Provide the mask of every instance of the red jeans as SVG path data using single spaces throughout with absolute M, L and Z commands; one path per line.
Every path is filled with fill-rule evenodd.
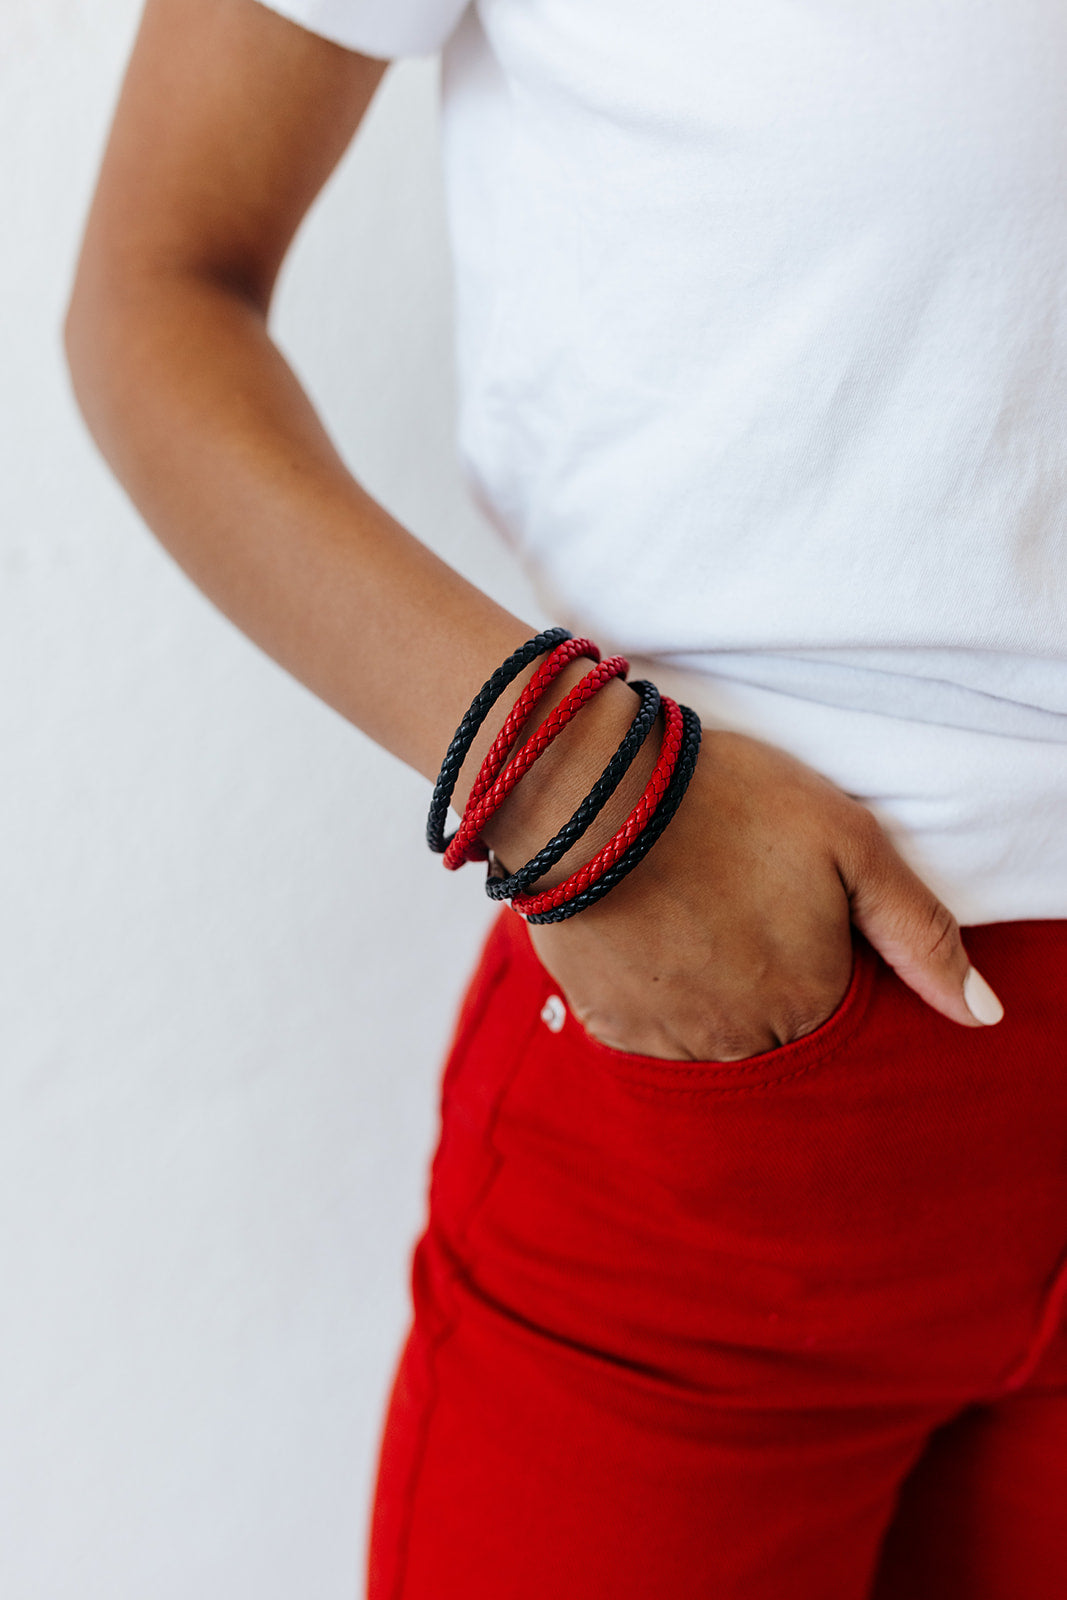
M 372 1533 L 370 1600 L 938 1600 L 1065 1600 L 1067 1576 L 1067 921 L 1014 922 L 965 929 L 966 946 L 1007 1007 L 1004 1022 L 986 1030 L 966 1030 L 928 1009 L 857 934 L 851 987 L 834 1015 L 806 1038 L 737 1063 L 674 1063 L 612 1051 L 592 1040 L 558 1002 L 517 915 L 504 908 L 467 994 L 443 1082 L 442 1134 L 433 1169 L 428 1226 L 414 1256 L 414 1320 L 387 1415 Z

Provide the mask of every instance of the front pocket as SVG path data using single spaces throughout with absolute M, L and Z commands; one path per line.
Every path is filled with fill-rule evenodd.
M 714 1092 L 739 1094 L 784 1083 L 827 1061 L 852 1041 L 863 1020 L 870 999 L 875 965 L 880 959 L 858 930 L 853 929 L 853 956 L 851 976 L 845 994 L 830 1016 L 811 1032 L 795 1040 L 739 1060 L 671 1060 L 618 1050 L 591 1036 L 567 1007 L 559 1032 L 560 1040 L 579 1056 L 630 1083 L 668 1093 Z M 544 973 L 547 1000 L 553 983 L 549 973 Z

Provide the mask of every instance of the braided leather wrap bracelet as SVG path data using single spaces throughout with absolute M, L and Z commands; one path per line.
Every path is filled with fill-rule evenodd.
M 584 638 L 570 638 L 555 647 L 542 663 L 514 703 L 500 732 L 486 756 L 470 790 L 466 807 L 471 810 L 489 790 L 504 766 L 515 742 L 549 686 L 570 662 L 583 656 L 597 664 L 600 660 L 600 651 L 592 641 Z
M 648 823 L 621 857 L 590 887 L 552 909 L 533 914 L 524 913 L 519 905 L 515 905 L 516 910 L 528 923 L 545 924 L 564 920 L 585 910 L 610 891 L 643 859 L 673 818 L 689 785 L 696 767 L 701 738 L 701 726 L 697 714 L 688 706 L 680 706 L 683 726 L 681 747 L 667 791 Z
M 573 636 L 567 628 L 555 627 L 539 633 L 516 650 L 489 678 L 472 701 L 447 749 L 431 799 L 426 827 L 427 844 L 432 851 L 443 854 L 449 842 L 443 832 L 450 802 L 460 770 L 473 742 L 489 711 L 505 688 L 534 660 Z
M 668 696 L 661 701 L 665 716 L 664 734 L 655 767 L 636 805 L 615 833 L 595 856 L 571 873 L 561 884 L 545 892 L 514 897 L 515 908 L 529 915 L 555 908 L 591 887 L 621 857 L 647 825 L 662 801 L 669 787 L 681 748 L 683 726 L 680 706 Z
M 490 788 L 475 805 L 466 808 L 459 828 L 446 848 L 444 864 L 452 870 L 473 859 L 487 859 L 488 850 L 478 837 L 481 830 L 532 765 L 544 752 L 564 728 L 607 682 L 616 677 L 625 675 L 629 665 L 625 657 L 617 655 L 600 662 L 580 680 L 552 710 L 536 731 L 502 770 Z
M 660 707 L 660 694 L 655 685 L 645 680 L 636 680 L 627 685 L 640 695 L 640 703 L 631 725 L 616 751 L 589 793 L 561 829 L 531 860 L 511 874 L 500 878 L 487 876 L 485 885 L 487 896 L 499 901 L 527 892 L 536 881 L 562 858 L 583 835 L 615 791 L 643 745 L 654 723 Z

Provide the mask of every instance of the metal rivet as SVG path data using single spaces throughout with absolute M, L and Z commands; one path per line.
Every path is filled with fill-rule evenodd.
M 559 995 L 552 994 L 547 999 L 540 1013 L 540 1017 L 551 1032 L 558 1033 L 563 1028 L 566 1015 L 566 1009 L 563 1001 Z

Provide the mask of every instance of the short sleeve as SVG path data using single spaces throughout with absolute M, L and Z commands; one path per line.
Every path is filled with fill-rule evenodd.
M 434 54 L 441 48 L 453 31 L 470 0 L 259 0 L 265 5 L 296 23 L 335 42 L 364 54 L 383 59 Z

